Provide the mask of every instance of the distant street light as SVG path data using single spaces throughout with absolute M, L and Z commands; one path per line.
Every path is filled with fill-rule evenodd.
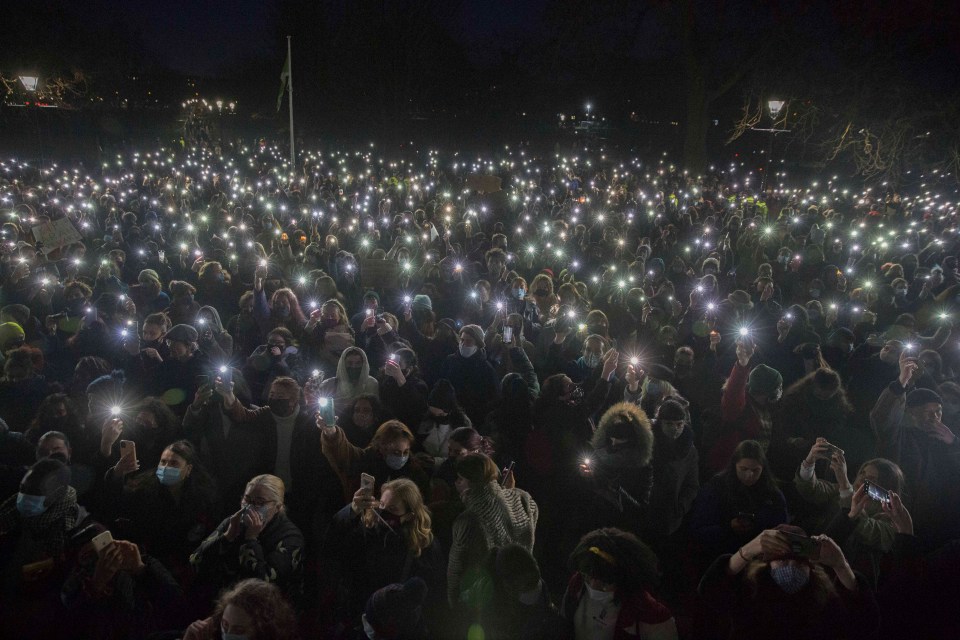
M 21 75 L 19 78 L 25 90 L 32 93 L 36 92 L 38 85 L 39 77 L 35 76 L 31 76 Z
M 783 107 L 785 102 L 781 100 L 769 100 L 767 105 L 771 116 L 774 120 L 776 118 Z

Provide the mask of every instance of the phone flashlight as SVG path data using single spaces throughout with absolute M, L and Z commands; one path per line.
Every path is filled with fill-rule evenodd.
M 749 329 L 745 327 L 741 327 L 739 330 L 739 335 L 742 336 L 748 336 L 749 334 Z
M 121 407 L 119 406 L 115 406 L 111 407 L 111 415 L 115 416 L 119 416 L 121 413 Z

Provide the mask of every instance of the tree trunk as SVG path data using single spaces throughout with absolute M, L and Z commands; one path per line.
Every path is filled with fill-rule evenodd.
M 694 70 L 688 66 L 686 84 L 686 101 L 687 109 L 685 125 L 683 154 L 684 168 L 690 171 L 694 175 L 700 175 L 705 171 L 708 163 L 707 143 L 708 123 L 707 112 L 709 100 L 705 76 L 698 70 Z

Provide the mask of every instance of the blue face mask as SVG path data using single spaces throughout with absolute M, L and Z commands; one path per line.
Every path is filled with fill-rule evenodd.
M 181 478 L 181 468 L 165 466 L 158 466 L 156 470 L 156 475 L 161 484 L 167 486 L 172 486 L 177 484 Z
M 18 511 L 22 517 L 32 517 L 40 515 L 46 511 L 45 500 L 45 496 L 38 496 L 26 494 L 19 492 L 17 497 L 16 506 Z
M 401 456 L 392 454 L 389 454 L 384 457 L 388 467 L 393 470 L 398 470 L 404 467 L 408 461 L 410 454 Z
M 791 595 L 797 593 L 805 587 L 809 581 L 810 576 L 809 571 L 805 571 L 803 567 L 791 564 L 785 564 L 776 568 L 770 567 L 771 576 L 775 583 L 786 593 Z
M 588 368 L 592 369 L 596 367 L 600 364 L 601 359 L 599 355 L 594 353 L 589 353 L 583 356 L 583 360 L 585 364 Z
M 245 634 L 236 634 L 227 632 L 221 630 L 221 640 L 248 640 L 249 636 Z
M 525 297 L 526 291 L 522 288 L 518 288 L 514 290 L 514 293 L 517 298 L 521 300 Z

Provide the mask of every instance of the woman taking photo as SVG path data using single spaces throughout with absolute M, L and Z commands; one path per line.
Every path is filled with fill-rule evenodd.
M 350 595 L 348 606 L 351 618 L 359 612 L 369 596 L 379 588 L 417 576 L 426 582 L 432 595 L 439 596 L 442 592 L 446 559 L 435 540 L 431 527 L 431 517 L 418 487 L 410 479 L 402 478 L 383 483 L 377 499 L 372 491 L 362 488 L 355 493 L 352 502 L 335 515 L 332 532 L 335 546 L 339 551 L 332 560 L 338 565 L 338 580 L 347 585 L 346 590 Z
M 464 512 L 454 521 L 452 542 L 447 572 L 447 592 L 449 603 L 454 606 L 461 602 L 461 594 L 470 589 L 479 577 L 484 560 L 491 548 L 515 543 L 532 552 L 538 515 L 538 505 L 527 492 L 514 488 L 505 488 L 499 484 L 499 470 L 491 458 L 481 453 L 469 453 L 456 462 L 457 477 L 455 484 L 465 508 Z
M 777 638 L 871 638 L 878 628 L 879 612 L 873 594 L 865 579 L 851 569 L 838 545 L 827 536 L 807 537 L 802 528 L 782 525 L 774 529 L 764 530 L 733 553 L 719 556 L 703 577 L 697 590 L 715 612 L 730 616 L 730 638 L 746 639 Z
M 302 565 L 304 538 L 297 526 L 286 516 L 284 501 L 285 489 L 283 481 L 276 476 L 265 474 L 254 477 L 247 485 L 238 511 L 224 520 L 200 545 L 190 557 L 190 562 L 197 571 L 200 578 L 218 588 L 243 578 L 256 578 L 277 584 L 289 598 L 295 602 L 302 588 Z

